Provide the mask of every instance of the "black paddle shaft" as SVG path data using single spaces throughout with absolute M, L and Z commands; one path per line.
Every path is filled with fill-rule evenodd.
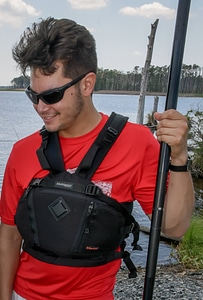
M 143 295 L 143 300 L 151 300 L 153 296 L 154 283 L 155 279 L 157 261 L 162 220 L 164 201 L 166 189 L 166 185 L 168 170 L 170 154 L 170 147 L 166 143 L 162 142 L 160 148 L 159 160 L 157 176 L 153 210 L 149 241 L 147 261 L 145 279 Z M 166 100 L 165 110 L 172 109 L 176 109 L 177 105 L 179 85 L 180 78 L 181 72 L 184 49 L 190 5 L 191 0 L 179 0 L 174 37 L 170 69 L 168 82 L 168 86 Z

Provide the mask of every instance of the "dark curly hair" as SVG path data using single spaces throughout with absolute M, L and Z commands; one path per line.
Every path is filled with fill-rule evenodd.
M 13 57 L 21 69 L 22 72 L 25 76 L 27 69 L 33 68 L 39 68 L 43 74 L 47 75 L 52 74 L 56 71 L 55 64 L 57 60 L 63 61 L 64 71 L 64 77 L 70 77 L 72 78 L 87 72 L 97 72 L 97 58 L 95 42 L 94 38 L 86 28 L 69 19 L 55 19 L 50 17 L 46 19 L 41 19 L 39 23 L 33 23 L 32 27 L 28 27 L 24 32 L 20 39 L 19 43 L 14 46 L 12 50 Z

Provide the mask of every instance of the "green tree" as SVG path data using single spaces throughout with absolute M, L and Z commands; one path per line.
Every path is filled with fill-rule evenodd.
M 14 78 L 11 82 L 12 86 L 15 88 L 24 88 L 29 85 L 30 79 L 31 78 L 27 78 L 23 76 L 19 76 L 21 77 Z
M 203 112 L 198 109 L 193 109 L 189 111 L 188 110 L 187 116 L 189 123 L 189 144 L 191 149 L 192 161 L 192 172 L 194 176 L 199 177 L 203 177 Z

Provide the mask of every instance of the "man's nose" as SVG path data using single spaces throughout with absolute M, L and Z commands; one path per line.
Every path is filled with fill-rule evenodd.
M 49 109 L 49 105 L 48 105 L 45 103 L 39 98 L 37 106 L 37 110 L 41 112 L 45 111 Z

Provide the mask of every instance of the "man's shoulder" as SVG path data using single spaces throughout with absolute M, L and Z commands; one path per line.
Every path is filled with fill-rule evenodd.
M 40 144 L 41 139 L 40 132 L 38 131 L 35 132 L 21 139 L 14 144 L 14 149 L 17 150 L 25 150 L 31 148 L 33 148 L 32 149 L 39 146 Z
M 149 128 L 141 124 L 134 123 L 130 121 L 128 121 L 124 129 L 125 129 L 124 132 L 125 134 L 129 134 L 129 137 L 131 137 L 131 135 L 139 137 L 139 136 L 143 138 L 145 137 L 148 138 L 148 136 L 152 136 L 152 134 Z

